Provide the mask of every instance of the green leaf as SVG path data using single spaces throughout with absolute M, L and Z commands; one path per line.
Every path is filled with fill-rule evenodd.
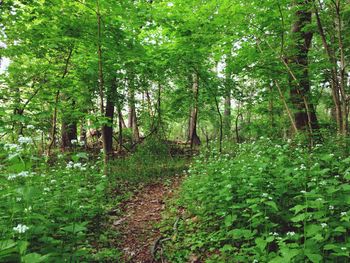
M 298 213 L 308 207 L 304 205 L 297 205 L 290 209 L 290 210 L 295 212 L 295 214 L 299 214 Z
M 11 240 L 3 240 L 1 241 L 0 242 L 0 258 L 6 257 L 17 252 L 18 255 L 17 244 L 15 241 Z
M 322 255 L 318 254 L 307 253 L 307 251 L 305 254 L 311 262 L 316 263 L 317 263 L 321 262 L 323 258 Z
M 264 239 L 259 237 L 255 239 L 255 242 L 257 246 L 261 251 L 262 252 L 264 251 L 267 244 L 267 241 Z
M 324 246 L 323 249 L 326 250 L 334 250 L 338 248 L 338 246 L 333 244 L 328 244 Z
M 38 263 L 42 262 L 47 259 L 48 259 L 49 255 L 45 255 L 43 256 L 37 253 L 32 253 L 28 254 L 23 257 L 22 256 L 22 261 L 25 263 Z
M 307 225 L 305 231 L 306 229 L 306 236 L 309 237 L 315 236 L 317 234 L 322 230 L 322 227 L 320 225 L 316 225 L 315 224 L 311 225 Z
M 282 256 L 286 263 L 291 261 L 295 256 L 299 255 L 301 251 L 297 249 L 291 249 L 287 247 L 283 247 L 281 250 L 281 252 Z
M 18 243 L 18 247 L 21 255 L 25 254 L 26 251 L 29 244 L 29 242 L 25 241 L 19 241 Z
M 339 226 L 333 230 L 336 232 L 340 232 L 345 233 L 346 231 L 346 230 L 343 226 Z
M 283 257 L 278 256 L 274 258 L 270 261 L 268 262 L 271 263 L 285 263 L 285 259 L 281 258 Z
M 265 203 L 267 205 L 271 207 L 276 211 L 278 211 L 278 208 L 275 202 L 273 201 L 269 201 Z
M 85 225 L 88 223 L 86 222 L 82 222 L 84 223 L 79 223 L 71 224 L 65 227 L 61 228 L 63 231 L 71 233 L 76 233 L 85 231 L 87 229 Z
M 292 218 L 291 219 L 292 222 L 298 222 L 303 221 L 306 217 L 307 214 L 305 213 L 301 214 L 300 214 Z
M 226 227 L 230 227 L 235 220 L 237 219 L 237 215 L 228 215 L 227 217 L 226 215 L 224 222 Z
M 229 231 L 229 234 L 233 237 L 231 238 L 238 239 L 243 238 L 243 237 L 247 239 L 248 239 L 252 236 L 252 232 L 250 230 L 242 229 L 236 229 Z

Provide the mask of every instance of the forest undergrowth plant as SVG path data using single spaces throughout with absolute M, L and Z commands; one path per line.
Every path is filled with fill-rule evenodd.
M 183 262 L 193 255 L 200 255 L 209 262 L 348 262 L 350 247 L 348 237 L 350 226 L 350 194 L 350 158 L 342 147 L 329 143 L 319 144 L 312 150 L 294 142 L 274 142 L 264 137 L 254 142 L 240 144 L 224 155 L 211 154 L 200 156 L 189 170 L 189 176 L 183 185 L 177 205 L 184 208 L 186 212 L 181 216 L 176 236 L 166 223 L 163 231 L 172 237 L 172 241 L 168 243 L 167 253 L 171 262 Z
M 189 158 L 184 158 L 181 156 L 172 156 L 170 152 L 171 150 L 169 146 L 159 139 L 154 137 L 150 137 L 137 147 L 136 151 L 130 156 L 119 158 L 111 162 L 112 175 L 115 181 L 119 184 L 120 180 L 136 184 L 142 183 L 145 184 L 159 180 L 162 180 L 173 177 L 175 174 L 179 174 L 188 166 Z
M 54 165 L 47 164 L 44 157 L 33 155 L 34 149 L 33 140 L 28 137 L 20 137 L 17 144 L 6 144 L 0 145 L 1 174 L 0 179 L 0 262 L 61 262 L 65 261 L 74 262 L 79 260 L 92 258 L 98 252 L 89 242 L 92 238 L 90 228 L 96 217 L 104 213 L 106 204 L 105 193 L 109 180 L 101 174 L 99 162 L 93 164 L 89 162 L 87 153 L 79 152 L 77 147 L 71 154 L 58 154 Z M 94 229 L 95 234 L 100 232 Z

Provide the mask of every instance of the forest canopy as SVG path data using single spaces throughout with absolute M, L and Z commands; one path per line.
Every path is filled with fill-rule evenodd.
M 198 262 L 189 260 L 194 257 L 199 262 L 254 262 L 347 262 L 350 246 L 347 237 L 350 227 L 348 212 L 349 177 L 350 47 L 350 4 L 348 0 L 186 0 L 120 0 L 0 0 L 0 262 L 59 262 L 59 257 L 71 262 L 127 259 L 120 245 L 110 242 L 110 232 L 124 234 L 120 229 L 112 230 L 105 224 L 95 222 L 108 222 L 111 206 L 118 207 L 136 193 L 137 185 L 158 181 L 174 180 L 171 175 L 177 174 L 181 179 L 176 205 L 168 209 L 161 228 L 162 235 L 155 247 L 166 253 L 153 253 L 154 258 L 174 262 Z M 170 231 L 173 218 L 176 222 L 176 235 Z M 84 207 L 87 199 L 89 211 L 74 206 Z M 173 213 L 184 208 L 186 214 Z M 210 242 L 202 238 L 209 235 Z

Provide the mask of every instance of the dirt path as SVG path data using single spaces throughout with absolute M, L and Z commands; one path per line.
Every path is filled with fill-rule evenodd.
M 171 197 L 175 189 L 177 189 L 180 183 L 180 178 L 176 177 L 169 187 L 161 183 L 156 183 L 148 185 L 142 188 L 131 200 L 127 201 L 124 205 L 125 216 L 122 218 L 114 222 L 113 224 L 121 234 L 122 238 L 121 243 L 121 248 L 124 254 L 124 261 L 132 263 L 149 263 L 154 262 L 151 249 L 155 242 L 160 236 L 160 232 L 155 225 L 160 222 L 162 212 L 165 208 L 165 200 L 170 197 Z

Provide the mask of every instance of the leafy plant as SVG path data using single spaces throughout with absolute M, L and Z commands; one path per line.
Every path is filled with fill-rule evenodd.
M 189 171 L 190 175 L 183 185 L 178 204 L 186 210 L 179 225 L 179 230 L 167 247 L 170 262 L 183 262 L 192 254 L 200 255 L 209 262 L 301 262 L 346 261 L 349 256 L 350 244 L 347 238 L 350 226 L 349 195 L 349 158 L 343 149 L 333 144 L 318 145 L 311 151 L 300 144 L 288 143 L 278 143 L 262 138 L 256 141 L 239 145 L 226 154 L 220 155 L 210 153 L 199 157 Z M 173 235 L 172 231 L 168 231 L 168 235 Z

